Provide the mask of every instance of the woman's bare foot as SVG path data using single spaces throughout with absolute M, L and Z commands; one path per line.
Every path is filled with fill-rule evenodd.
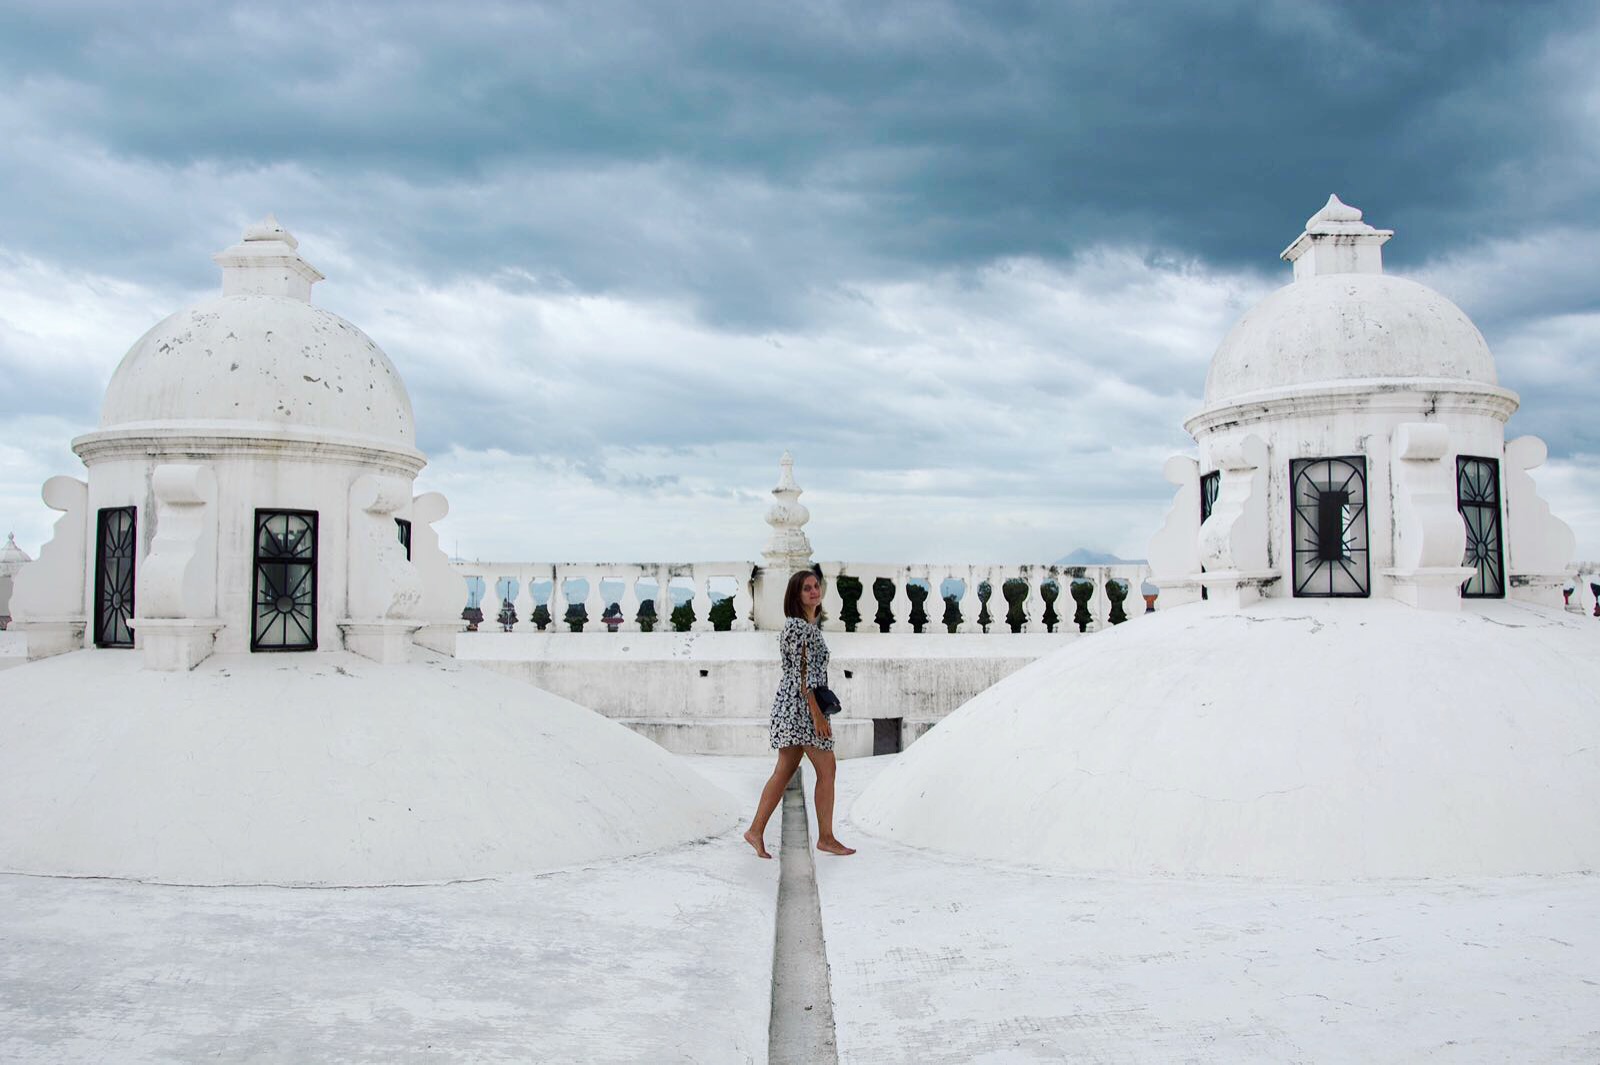
M 764 840 L 762 836 L 757 834 L 752 827 L 744 833 L 744 840 L 751 845 L 758 857 L 770 860 L 771 856 L 764 846 Z
M 845 846 L 835 838 L 830 837 L 818 840 L 817 850 L 837 855 L 850 855 L 856 853 L 855 849 Z

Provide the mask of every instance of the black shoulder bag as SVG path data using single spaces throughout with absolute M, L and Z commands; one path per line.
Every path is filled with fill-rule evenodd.
M 816 700 L 818 708 L 828 717 L 838 713 L 842 710 L 842 705 L 836 694 L 827 685 L 819 685 L 811 688 L 808 684 L 808 656 L 806 643 L 802 643 L 802 686 L 807 687 Z

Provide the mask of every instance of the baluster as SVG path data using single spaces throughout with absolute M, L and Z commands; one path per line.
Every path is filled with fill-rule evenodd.
M 992 565 L 982 567 L 977 574 L 979 584 L 989 584 L 990 593 L 987 603 L 987 607 L 990 618 L 987 634 L 994 635 L 1010 631 L 1004 622 L 1007 606 L 1004 600 L 1002 569 Z M 980 599 L 980 612 L 983 605 Z
M 902 586 L 905 592 L 904 617 L 905 627 L 903 631 L 915 632 L 915 627 L 911 620 L 912 602 L 910 590 L 914 579 L 927 584 L 928 593 L 923 602 L 923 610 L 927 618 L 923 628 L 923 634 L 927 634 L 935 630 L 938 624 L 939 610 L 939 601 L 930 568 L 924 565 L 915 565 L 906 568 Z
M 531 580 L 528 571 L 520 570 L 513 579 L 516 583 L 515 596 L 513 603 L 517 618 L 513 628 L 514 632 L 520 633 L 537 632 L 537 627 L 532 618 L 534 607 L 534 599 Z
M 733 598 L 735 616 L 732 626 L 732 631 L 744 632 L 753 631 L 754 627 L 752 619 L 753 605 L 752 585 L 753 567 L 741 565 L 734 574 L 735 584 Z
M 837 562 L 827 563 L 820 563 L 822 571 L 823 591 L 822 607 L 824 618 L 822 626 L 824 632 L 845 632 L 845 625 L 841 617 L 844 606 L 844 601 L 838 587 L 838 581 L 843 569 L 843 564 Z
M 505 602 L 505 589 L 501 585 L 503 578 L 498 571 L 489 571 L 485 576 L 487 591 L 486 595 L 487 605 L 485 609 L 485 623 L 493 633 L 503 631 L 500 625 L 499 616 Z
M 671 632 L 675 631 L 670 620 L 673 608 L 673 600 L 671 592 L 671 570 L 669 565 L 662 565 L 657 568 L 657 590 L 655 598 L 656 618 L 655 632 Z
M 551 590 L 548 605 L 551 621 L 548 631 L 565 634 L 569 631 L 565 621 L 568 602 L 564 585 L 566 567 L 558 564 L 551 564 Z
M 1021 570 L 1021 578 L 1027 582 L 1028 590 L 1023 606 L 1026 618 L 1022 630 L 1026 633 L 1040 633 L 1048 631 L 1043 621 L 1044 611 L 1044 604 L 1041 587 L 1047 576 L 1047 566 L 1023 566 Z
M 710 576 L 698 567 L 692 567 L 691 574 L 694 595 L 692 604 L 695 620 L 690 627 L 693 632 L 712 632 L 714 628 L 709 616 L 712 604 L 710 593 Z
M 945 577 L 959 582 L 960 587 L 951 591 L 956 601 L 956 609 L 960 617 L 955 629 L 955 633 L 965 633 L 977 631 L 972 621 L 970 610 L 976 601 L 972 586 L 973 581 L 970 567 L 946 566 Z M 941 619 L 943 608 L 941 603 Z
M 893 594 L 887 605 L 892 617 L 889 633 L 909 633 L 913 631 L 909 621 L 909 596 L 906 590 L 909 580 L 909 567 L 902 566 L 888 570 L 880 575 L 886 577 L 893 587 Z
M 1105 590 L 1105 583 L 1112 576 L 1110 568 L 1102 566 L 1096 569 L 1094 578 L 1095 592 L 1090 605 L 1092 620 L 1088 632 L 1095 632 L 1107 626 L 1110 606 L 1108 597 Z
M 605 606 L 604 596 L 601 587 L 601 576 L 605 571 L 599 567 L 588 567 L 583 575 L 587 583 L 587 589 L 584 599 L 584 607 L 587 620 L 582 631 L 587 634 L 600 633 L 609 633 L 609 628 L 604 624 L 603 617 Z
M 492 593 L 487 580 L 482 574 L 468 574 L 469 578 L 479 581 L 477 599 L 477 607 L 484 613 L 484 621 L 477 626 L 479 631 L 490 631 L 487 626 L 492 620 L 489 616 L 488 605 L 487 605 Z M 472 589 L 469 585 L 469 605 L 472 597 Z
M 618 628 L 618 632 L 631 633 L 640 631 L 637 619 L 639 600 L 637 589 L 638 582 L 643 571 L 642 567 L 632 566 L 622 567 L 623 588 L 619 603 L 623 616 L 623 621 Z

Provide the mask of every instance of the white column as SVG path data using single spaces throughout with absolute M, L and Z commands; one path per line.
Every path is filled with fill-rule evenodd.
M 895 587 L 894 597 L 888 604 L 894 619 L 890 627 L 890 633 L 910 633 L 914 631 L 909 621 L 910 600 L 905 590 L 908 583 L 909 567 L 901 567 L 890 571 L 887 575 Z
M 740 566 L 734 575 L 735 585 L 733 599 L 735 617 L 731 631 L 745 632 L 754 630 L 754 624 L 752 618 L 754 607 L 752 591 L 753 566 Z
M 624 566 L 621 572 L 623 587 L 619 602 L 623 615 L 623 620 L 617 631 L 625 633 L 639 632 L 637 617 L 639 606 L 637 587 L 643 568 L 635 566 Z
M 537 625 L 531 620 L 535 604 L 531 586 L 530 570 L 518 569 L 512 579 L 517 582 L 514 604 L 518 619 L 512 631 L 519 633 L 537 632 Z
M 1026 619 L 1022 632 L 1039 633 L 1047 631 L 1043 622 L 1044 602 L 1041 592 L 1041 586 L 1047 575 L 1047 566 L 1023 566 L 1019 576 L 1028 583 L 1028 593 L 1022 605 L 1026 615 Z
M 694 596 L 692 602 L 692 608 L 695 615 L 691 628 L 692 632 L 711 632 L 714 627 L 709 617 L 712 602 L 709 590 L 710 575 L 697 566 L 692 568 L 691 575 Z
M 673 599 L 671 591 L 671 566 L 663 565 L 657 569 L 658 592 L 656 598 L 657 621 L 655 632 L 671 632 L 675 631 L 671 623 L 671 616 L 673 608 Z
M 605 596 L 600 595 L 600 571 L 596 566 L 585 566 L 572 576 L 581 578 L 590 587 L 584 594 L 584 617 L 588 617 L 584 625 L 584 635 L 593 635 L 598 632 L 610 632 L 600 617 L 605 613 Z
M 547 607 L 551 616 L 551 623 L 547 631 L 564 634 L 569 631 L 565 623 L 567 604 L 566 594 L 563 585 L 566 566 L 552 563 L 550 571 L 551 575 L 551 591 Z

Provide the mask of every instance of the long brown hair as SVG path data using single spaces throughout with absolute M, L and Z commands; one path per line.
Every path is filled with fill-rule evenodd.
M 806 569 L 792 574 L 787 584 L 783 603 L 785 617 L 807 619 L 802 598 L 802 589 L 806 578 L 815 578 L 821 586 L 821 575 L 814 570 Z M 817 614 L 820 619 L 821 610 L 819 602 Z

